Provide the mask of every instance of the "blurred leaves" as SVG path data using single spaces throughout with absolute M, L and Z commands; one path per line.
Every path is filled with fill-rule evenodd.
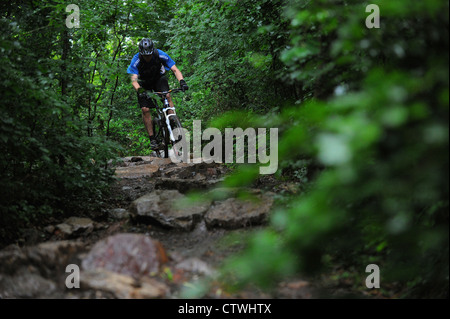
M 301 82 L 306 96 L 310 90 L 316 98 L 302 98 L 298 106 L 284 107 L 281 113 L 271 113 L 271 121 L 281 125 L 280 167 L 285 168 L 308 155 L 326 167 L 312 183 L 313 187 L 306 193 L 292 199 L 285 209 L 278 209 L 273 213 L 271 227 L 255 236 L 241 257 L 233 260 L 226 270 L 236 269 L 241 282 L 255 281 L 265 286 L 275 277 L 292 275 L 292 266 L 302 273 L 312 273 L 322 269 L 324 259 L 329 253 L 341 264 L 363 269 L 369 263 L 381 264 L 386 282 L 402 283 L 404 296 L 445 297 L 448 290 L 448 27 L 448 5 L 447 1 L 417 2 L 413 4 L 406 1 L 380 2 L 382 26 L 378 31 L 365 29 L 363 6 L 355 1 L 345 1 L 346 6 L 337 6 L 326 1 L 292 2 L 286 13 L 290 19 L 292 45 L 284 50 L 281 57 L 288 67 L 291 78 Z M 267 252 L 280 258 L 261 257 Z M 244 184 L 249 184 L 247 175 L 242 175 Z M 258 270 L 257 261 L 264 264 L 263 270 Z M 253 114 L 256 124 L 263 118 Z M 279 267 L 280 259 L 286 268 Z M 237 174 L 232 180 L 240 180 Z

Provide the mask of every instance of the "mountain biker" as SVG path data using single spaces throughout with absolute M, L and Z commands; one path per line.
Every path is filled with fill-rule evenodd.
M 181 86 L 182 91 L 188 90 L 188 87 L 184 79 L 182 74 L 168 54 L 156 48 L 152 40 L 148 38 L 143 38 L 139 44 L 139 51 L 132 59 L 127 71 L 131 78 L 132 85 L 137 93 L 139 106 L 142 111 L 142 116 L 145 127 L 150 138 L 150 142 L 152 149 L 156 149 L 158 145 L 153 135 L 152 119 L 151 117 L 150 108 L 155 106 L 153 99 L 146 97 L 145 90 L 162 91 L 168 91 L 169 87 L 168 80 L 164 73 L 171 69 Z M 173 108 L 173 103 L 169 93 L 167 96 L 169 104 Z M 168 113 L 173 113 L 170 109 Z

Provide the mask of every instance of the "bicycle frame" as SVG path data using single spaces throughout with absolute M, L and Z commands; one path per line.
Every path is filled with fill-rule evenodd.
M 165 121 L 165 123 L 167 130 L 169 141 L 173 146 L 177 141 L 175 138 L 173 129 L 171 123 L 171 117 L 177 118 L 175 107 L 171 107 L 168 100 L 167 95 L 170 93 L 183 91 L 180 89 L 172 89 L 172 90 L 160 92 L 154 92 L 148 91 L 146 92 L 147 96 L 152 95 L 158 96 L 162 102 L 162 107 L 158 102 L 156 105 L 156 111 L 158 115 L 158 119 L 161 121 Z M 164 119 L 160 118 L 164 115 Z M 173 113 L 169 113 L 170 110 Z M 158 124 L 161 126 L 161 123 Z
M 167 128 L 169 132 L 170 141 L 175 142 L 175 137 L 174 139 L 172 128 L 170 124 L 170 116 L 176 116 L 176 114 L 175 107 L 170 107 L 167 96 L 166 95 L 163 99 L 163 103 L 164 107 L 160 110 L 157 109 L 157 111 L 161 111 L 164 115 L 165 120 Z M 173 111 L 173 113 L 168 113 L 169 109 Z

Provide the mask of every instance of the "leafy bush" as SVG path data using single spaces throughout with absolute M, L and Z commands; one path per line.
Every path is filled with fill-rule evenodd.
M 0 84 L 2 97 L 0 127 L 0 178 L 2 189 L 0 205 L 0 219 L 2 227 L 0 237 L 6 240 L 16 231 L 19 225 L 38 221 L 54 213 L 73 210 L 96 200 L 111 179 L 112 171 L 105 169 L 108 160 L 113 159 L 117 145 L 98 137 L 87 137 L 84 133 L 85 124 L 74 114 L 68 105 L 52 86 L 53 78 L 44 75 L 48 70 L 42 65 L 24 70 L 22 60 L 24 56 L 31 60 L 36 58 L 29 54 L 19 41 L 12 39 L 10 26 L 1 20 L 0 47 L 3 53 L 0 59 Z

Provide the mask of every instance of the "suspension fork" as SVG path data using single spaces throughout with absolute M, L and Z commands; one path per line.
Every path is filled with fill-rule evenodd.
M 172 129 L 170 123 L 170 116 L 176 116 L 175 108 L 174 107 L 170 107 L 167 97 L 165 97 L 163 102 L 164 106 L 163 110 L 162 110 L 165 117 L 166 123 L 167 128 L 168 128 L 170 139 L 173 143 L 175 140 Z M 172 114 L 168 114 L 168 111 L 171 110 L 174 112 Z

